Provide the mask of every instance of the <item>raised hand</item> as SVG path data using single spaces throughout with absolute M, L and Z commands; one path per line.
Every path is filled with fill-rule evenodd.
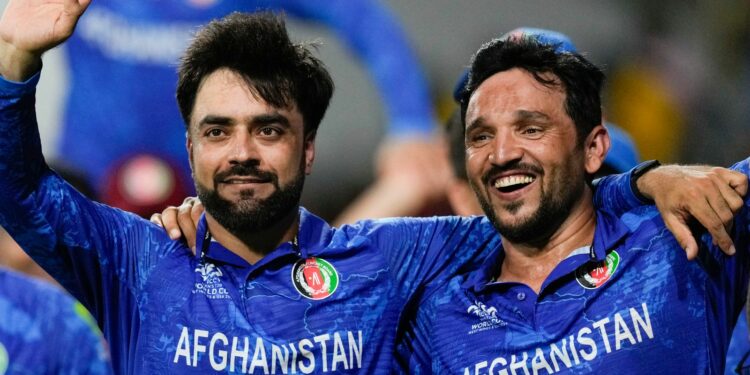
M 91 0 L 9 0 L 0 20 L 0 74 L 7 79 L 18 81 L 24 80 L 35 73 L 41 67 L 41 54 L 66 40 L 74 31 L 76 23 L 87 7 Z

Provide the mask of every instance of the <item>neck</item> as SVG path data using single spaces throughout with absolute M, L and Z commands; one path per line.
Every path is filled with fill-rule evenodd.
M 226 248 L 242 258 L 250 264 L 254 264 L 282 244 L 293 240 L 298 233 L 299 221 L 299 210 L 298 207 L 269 227 L 262 230 L 252 232 L 236 234 L 229 231 L 215 220 L 210 214 L 206 212 L 206 217 L 207 225 L 212 237 Z
M 587 187 L 582 197 L 573 207 L 570 214 L 552 234 L 548 240 L 542 244 L 514 243 L 502 237 L 505 255 L 498 280 L 506 282 L 518 282 L 527 285 L 538 294 L 542 285 L 554 268 L 574 250 L 584 246 L 592 244 L 596 225 L 596 217 L 592 201 L 592 191 Z

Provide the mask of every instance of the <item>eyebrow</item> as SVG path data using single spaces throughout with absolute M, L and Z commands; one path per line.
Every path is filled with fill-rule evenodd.
M 249 121 L 253 124 L 258 125 L 274 124 L 279 124 L 285 127 L 289 127 L 290 125 L 288 118 L 280 113 L 272 113 L 270 114 L 263 114 L 250 117 Z M 199 121 L 198 126 L 199 127 L 206 125 L 211 125 L 228 126 L 236 122 L 230 117 L 215 115 L 206 115 Z
M 479 128 L 485 126 L 485 122 L 483 118 L 479 117 L 471 122 L 472 123 L 468 124 L 465 130 L 465 134 L 467 134 L 474 130 L 474 129 Z
M 536 111 L 519 110 L 515 112 L 516 122 L 521 122 L 534 120 L 538 120 L 549 121 L 550 117 L 546 114 L 542 112 Z
M 285 127 L 290 127 L 289 119 L 285 116 L 279 113 L 273 113 L 269 114 L 264 114 L 251 117 L 251 123 L 259 125 L 274 124 L 279 124 Z
M 529 121 L 541 121 L 548 122 L 551 118 L 546 114 L 542 112 L 537 111 L 521 110 L 515 111 L 515 116 L 514 123 L 521 123 Z M 467 134 L 477 128 L 481 128 L 486 126 L 485 121 L 483 117 L 479 117 L 466 126 L 465 133 Z

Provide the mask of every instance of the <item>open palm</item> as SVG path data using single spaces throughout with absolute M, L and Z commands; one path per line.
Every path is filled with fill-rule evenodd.
M 79 18 L 89 4 L 91 0 L 10 0 L 0 20 L 0 38 L 17 49 L 38 55 L 52 48 L 66 40 L 72 33 Z

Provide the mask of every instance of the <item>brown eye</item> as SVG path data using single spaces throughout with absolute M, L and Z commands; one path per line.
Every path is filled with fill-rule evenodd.
M 532 138 L 540 137 L 543 133 L 543 129 L 538 127 L 526 127 L 521 130 L 521 134 Z
M 225 133 L 220 129 L 216 128 L 212 128 L 214 129 L 211 129 L 206 132 L 206 136 L 211 137 L 218 137 L 223 135 Z
M 280 135 L 282 133 L 277 128 L 271 127 L 264 127 L 259 130 L 260 134 L 266 137 L 271 137 Z
M 466 141 L 468 146 L 475 145 L 473 146 L 481 145 L 485 143 L 491 139 L 491 137 L 489 133 L 485 132 L 479 132 L 477 133 L 469 136 Z

